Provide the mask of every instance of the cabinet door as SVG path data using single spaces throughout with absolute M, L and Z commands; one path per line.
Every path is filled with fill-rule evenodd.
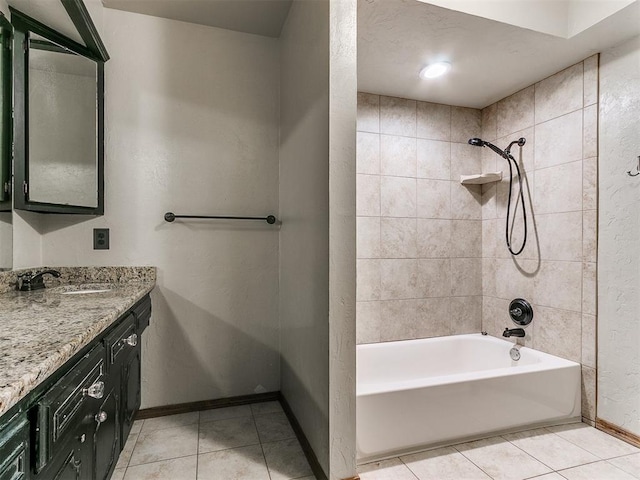
M 29 444 L 29 423 L 24 413 L 17 413 L 6 422 L 1 422 L 0 429 L 0 480 L 25 480 L 28 478 Z
M 112 389 L 106 396 L 94 417 L 93 450 L 94 480 L 108 480 L 113 469 L 117 461 L 120 449 L 119 397 L 116 393 L 116 389 Z
M 133 423 L 135 415 L 140 407 L 141 401 L 141 350 L 139 344 L 135 349 L 131 350 L 122 368 L 122 449 L 127 439 Z
M 52 478 L 52 480 L 83 480 L 90 477 L 86 477 L 86 465 L 84 465 L 82 460 L 79 456 L 77 451 L 74 449 L 69 453 L 61 466 L 57 471 Z

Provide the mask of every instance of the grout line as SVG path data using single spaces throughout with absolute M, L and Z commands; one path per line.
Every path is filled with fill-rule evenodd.
M 199 466 L 200 452 L 199 448 L 200 436 L 200 429 L 201 425 L 200 420 L 200 411 L 198 411 L 198 425 L 197 432 L 196 453 L 196 476 L 195 480 L 199 479 L 198 478 Z
M 259 433 L 255 417 L 255 413 L 254 415 L 252 409 L 252 418 L 255 430 L 258 437 L 261 452 L 265 467 L 267 469 L 267 473 L 270 479 L 272 478 L 269 466 L 267 462 L 262 440 Z
M 197 454 L 192 454 L 188 455 L 183 455 L 175 457 L 156 460 L 139 464 L 133 465 L 128 465 L 127 470 L 133 467 L 143 466 L 157 463 L 170 461 L 178 459 L 186 458 L 191 457 L 196 457 L 199 455 Z
M 456 451 L 458 453 L 461 455 L 468 461 L 473 465 L 475 466 L 486 475 L 493 480 L 494 478 L 486 471 L 472 460 L 465 455 L 464 456 L 464 452 L 461 451 L 456 447 L 463 444 L 457 444 L 452 446 Z
M 402 466 L 403 464 L 407 470 L 418 480 L 420 480 L 420 479 L 414 471 L 403 461 L 401 457 L 398 457 L 400 456 L 394 458 L 398 459 Z

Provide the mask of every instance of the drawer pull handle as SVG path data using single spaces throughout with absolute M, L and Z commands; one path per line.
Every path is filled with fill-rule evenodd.
M 105 386 L 103 381 L 98 381 L 89 387 L 82 390 L 83 396 L 88 396 L 97 399 L 103 398 L 104 394 Z
M 95 415 L 95 418 L 96 422 L 100 424 L 105 422 L 107 420 L 108 416 L 106 412 L 104 411 L 100 411 L 99 413 Z
M 85 443 L 86 439 L 86 434 L 82 434 L 79 438 L 79 442 L 81 443 Z
M 138 342 L 138 335 L 135 333 L 122 340 L 122 343 L 129 346 L 133 347 L 137 346 Z

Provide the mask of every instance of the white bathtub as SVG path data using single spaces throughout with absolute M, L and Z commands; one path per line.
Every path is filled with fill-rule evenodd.
M 579 420 L 581 413 L 580 364 L 528 348 L 520 348 L 520 361 L 512 361 L 509 352 L 514 343 L 479 334 L 464 335 L 363 345 L 357 345 L 357 446 L 359 463 L 370 461 L 529 426 L 536 426 Z

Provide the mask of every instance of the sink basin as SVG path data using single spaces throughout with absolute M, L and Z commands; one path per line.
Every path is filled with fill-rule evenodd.
M 89 294 L 100 293 L 108 292 L 111 290 L 109 289 L 86 289 L 84 290 L 77 290 L 67 291 L 61 292 L 61 294 L 66 295 Z

